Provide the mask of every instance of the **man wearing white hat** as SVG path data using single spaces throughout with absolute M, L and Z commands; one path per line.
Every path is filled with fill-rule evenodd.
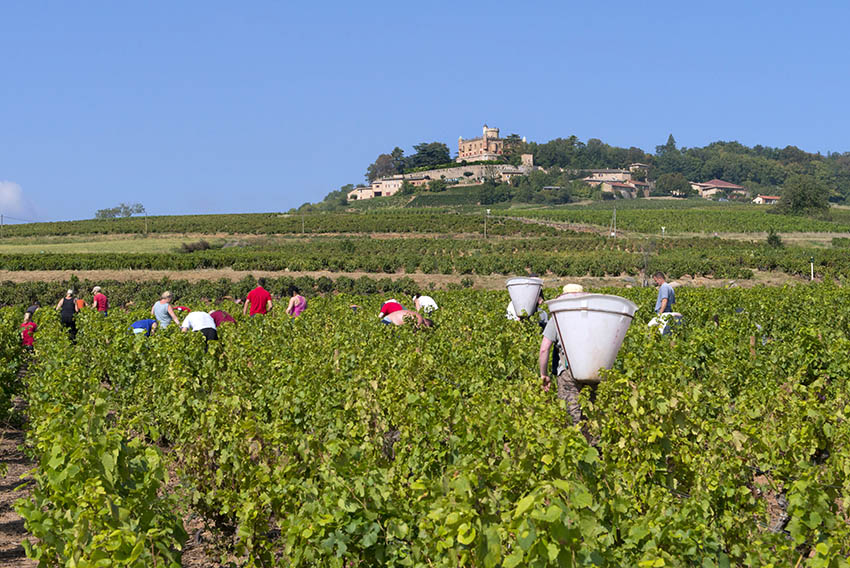
M 567 401 L 568 410 L 574 424 L 578 424 L 583 418 L 578 398 L 580 389 L 585 385 L 575 381 L 570 370 L 567 366 L 567 360 L 560 341 L 554 317 L 550 317 L 544 330 L 539 352 L 539 371 L 544 391 L 549 391 L 551 380 L 547 370 L 550 352 L 553 344 L 557 345 L 560 358 L 557 369 L 557 397 Z M 583 286 L 577 284 L 566 284 L 563 288 L 563 293 L 560 297 L 584 294 Z

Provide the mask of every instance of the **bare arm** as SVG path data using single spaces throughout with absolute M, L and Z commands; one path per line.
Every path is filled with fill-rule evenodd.
M 150 312 L 152 316 L 155 316 L 155 309 L 156 303 L 153 304 L 155 305 L 152 305 Z
M 267 312 L 271 311 L 273 305 L 273 301 L 270 299 L 269 299 L 266 304 L 266 310 Z
M 55 308 L 56 310 L 60 310 L 63 302 L 64 300 L 64 298 L 60 299 Z
M 79 305 L 75 300 L 74 304 L 75 312 L 80 312 Z
M 180 322 L 178 318 L 173 310 L 172 306 L 169 304 L 167 309 L 168 313 L 174 322 L 178 325 L 180 325 Z
M 539 370 L 540 377 L 548 379 L 549 377 L 547 370 L 549 359 L 550 350 L 553 343 L 550 339 L 543 337 L 541 341 L 538 360 Z
M 249 308 L 250 304 L 250 300 L 248 300 L 247 297 L 245 301 L 243 304 L 243 315 L 247 315 Z
M 288 315 L 292 315 L 292 312 L 295 306 L 296 301 L 296 297 L 292 297 L 289 301 L 288 305 L 286 309 L 286 314 Z
M 665 312 L 668 301 L 668 299 L 666 298 L 662 298 L 660 307 L 659 311 L 659 315 Z

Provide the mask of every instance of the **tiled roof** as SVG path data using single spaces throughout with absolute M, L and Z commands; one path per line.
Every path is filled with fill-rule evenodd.
M 707 182 L 698 185 L 709 187 L 716 187 L 726 189 L 746 189 L 742 186 L 741 186 L 715 178 Z

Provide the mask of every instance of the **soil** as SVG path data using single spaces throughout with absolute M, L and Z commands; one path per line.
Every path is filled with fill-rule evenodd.
M 18 429 L 10 428 L 5 428 L 0 431 L 0 462 L 8 467 L 8 473 L 0 484 L 0 568 L 13 567 L 37 567 L 37 562 L 27 559 L 21 543 L 27 536 L 23 519 L 13 510 L 14 504 L 17 500 L 28 496 L 29 492 L 28 488 L 17 489 L 28 480 L 28 472 L 36 465 L 28 459 L 20 448 L 24 441 L 24 432 Z

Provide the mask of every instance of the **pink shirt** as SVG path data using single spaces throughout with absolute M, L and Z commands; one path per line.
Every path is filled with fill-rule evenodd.
M 93 301 L 96 305 L 97 310 L 102 312 L 103 311 L 108 311 L 108 302 L 107 298 L 104 294 L 99 292 L 93 296 Z
M 307 306 L 307 302 L 305 298 L 300 295 L 296 295 L 296 302 L 293 307 L 291 312 L 292 317 L 297 317 L 305 310 Z

